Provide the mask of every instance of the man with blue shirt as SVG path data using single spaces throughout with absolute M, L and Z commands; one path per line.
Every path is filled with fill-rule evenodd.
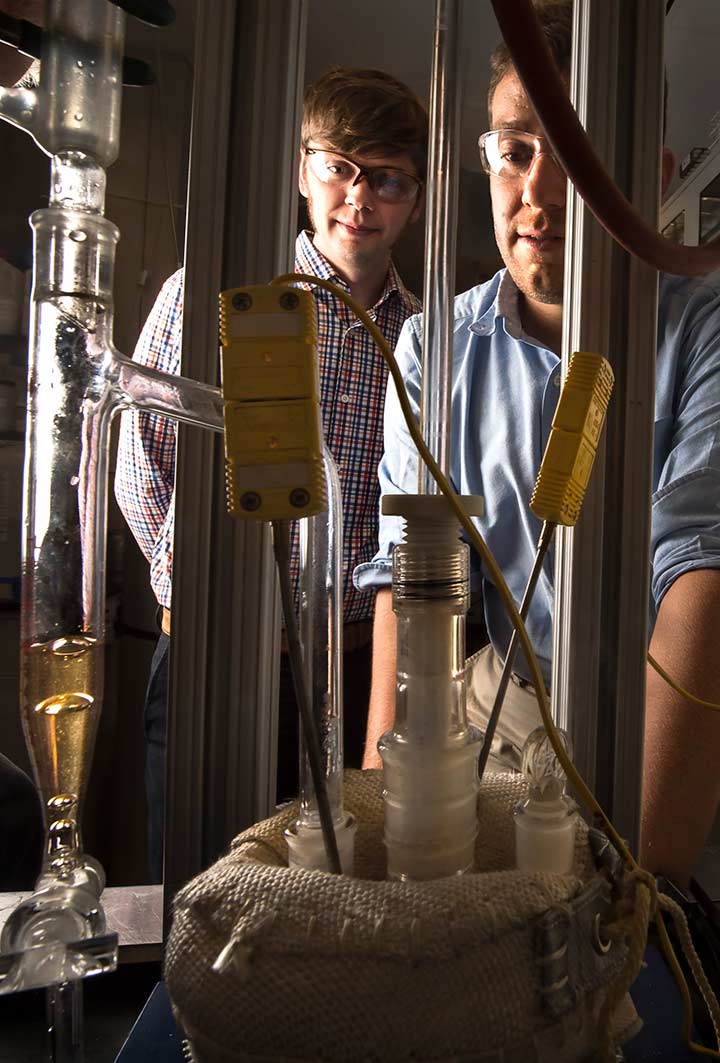
M 506 267 L 488 282 L 458 297 L 455 302 L 451 481 L 459 494 L 482 494 L 486 512 L 478 524 L 519 602 L 531 568 L 541 526 L 528 507 L 559 393 L 563 284 L 566 177 L 554 156 L 503 45 L 493 54 L 489 104 L 491 130 L 479 139 L 483 164 L 489 173 L 496 240 Z M 652 611 L 655 621 L 650 652 L 682 685 L 703 699 L 720 702 L 720 674 L 714 666 L 713 638 L 720 625 L 720 276 L 699 279 L 661 278 L 658 337 L 655 448 L 652 512 Z M 720 714 L 693 705 L 648 671 L 641 858 L 647 867 L 685 884 L 713 820 L 720 796 Z M 358 587 L 378 587 L 375 617 L 372 690 L 364 767 L 380 766 L 375 744 L 394 721 L 395 622 L 389 589 L 392 545 L 400 539 L 400 521 L 381 517 L 379 551 L 374 561 L 355 570 Z M 474 659 L 468 698 L 480 727 L 487 718 L 510 632 L 495 586 L 486 578 L 481 579 L 490 646 Z M 391 387 L 385 410 L 385 454 L 379 470 L 382 493 L 416 492 L 417 458 Z M 549 682 L 552 645 L 552 568 L 545 566 L 526 625 Z M 507 765 L 539 718 L 529 693 L 511 684 L 501 723 Z M 561 2 L 537 11 L 555 62 L 566 78 L 570 63 L 572 4 Z M 422 319 L 417 316 L 406 321 L 396 352 L 412 403 L 419 408 Z M 670 153 L 663 153 L 663 186 L 668 186 L 673 164 Z

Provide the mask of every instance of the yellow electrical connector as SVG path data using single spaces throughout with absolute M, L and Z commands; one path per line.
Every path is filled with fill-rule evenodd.
M 571 359 L 540 470 L 530 502 L 531 510 L 543 520 L 551 523 L 572 526 L 577 522 L 594 460 L 614 381 L 614 375 L 609 363 L 601 356 L 577 351 Z
M 240 518 L 269 521 L 307 517 L 326 509 L 326 493 L 322 454 L 322 428 L 316 348 L 315 305 L 311 294 L 301 289 L 275 286 L 249 286 L 220 293 L 220 338 L 224 407 L 227 498 L 228 512 Z

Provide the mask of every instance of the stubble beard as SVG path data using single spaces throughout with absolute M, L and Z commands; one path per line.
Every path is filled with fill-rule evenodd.
M 500 239 L 496 228 L 496 241 L 503 260 L 517 288 L 526 298 L 544 305 L 561 305 L 563 301 L 564 283 L 564 261 L 549 264 L 535 263 L 522 263 L 513 253 L 514 246 L 504 239 Z
M 354 271 L 362 271 L 375 264 L 375 251 L 370 249 L 355 248 L 343 241 L 338 241 L 334 248 L 328 249 L 332 254 L 331 264 L 338 268 L 349 267 Z M 312 199 L 309 195 L 306 199 L 306 206 L 313 233 L 317 233 L 317 226 L 312 203 Z M 329 222 L 330 228 L 338 223 Z
M 525 296 L 545 305 L 561 305 L 563 301 L 564 283 L 564 265 L 558 265 L 557 269 L 541 269 L 533 271 L 523 271 L 525 275 L 521 284 L 514 278 L 518 288 Z

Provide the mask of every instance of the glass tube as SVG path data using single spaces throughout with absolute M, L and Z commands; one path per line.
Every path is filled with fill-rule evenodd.
M 477 767 L 480 733 L 467 723 L 465 680 L 465 616 L 469 594 L 469 547 L 458 539 L 457 521 L 443 496 L 385 496 L 384 513 L 406 517 L 403 541 L 393 549 L 393 608 L 397 618 L 397 671 L 394 727 L 377 743 L 384 770 L 385 843 L 389 878 L 423 880 L 465 873 L 473 864 L 477 824 L 476 803 L 478 786 Z M 478 508 L 476 499 L 465 499 L 471 513 Z
M 104 936 L 105 921 L 99 899 L 105 882 L 101 867 L 83 852 L 79 825 L 103 696 L 105 633 L 105 560 L 109 432 L 113 414 L 130 405 L 222 431 L 222 399 L 219 389 L 135 366 L 113 346 L 113 275 L 118 229 L 104 217 L 105 166 L 116 157 L 119 125 L 124 16 L 115 6 L 90 0 L 54 0 L 49 4 L 40 89 L 0 91 L 0 114 L 31 132 L 53 159 L 49 208 L 33 213 L 34 268 L 30 323 L 29 376 L 23 526 L 20 689 L 22 722 L 46 817 L 46 851 L 35 892 L 11 913 L 0 940 L 0 992 L 66 982 L 108 969 L 116 963 L 117 937 Z
M 28 131 L 42 149 L 52 156 L 68 150 L 79 151 L 106 169 L 117 157 L 119 142 L 125 14 L 118 6 L 93 0 L 51 0 L 46 5 L 40 85 L 36 92 L 22 89 L 0 89 L 0 113 L 8 120 Z
M 300 521 L 300 566 L 299 579 L 300 601 L 300 629 L 304 652 L 304 665 L 312 709 L 318 728 L 325 768 L 329 800 L 333 822 L 339 827 L 344 821 L 342 786 L 343 748 L 342 620 L 343 616 L 342 525 L 342 506 L 340 482 L 333 458 L 325 446 L 323 450 L 328 508 L 324 513 Z M 300 808 L 298 825 L 316 828 L 320 826 L 316 800 L 304 740 L 301 729 L 300 752 Z
M 449 465 L 453 321 L 459 167 L 458 151 L 460 102 L 459 52 L 461 0 L 436 0 L 434 45 L 430 105 L 430 134 L 427 185 L 427 209 L 423 306 L 423 325 L 421 429 L 428 446 L 443 472 L 448 473 Z M 418 489 L 420 493 L 439 494 L 439 489 L 423 462 L 418 468 Z

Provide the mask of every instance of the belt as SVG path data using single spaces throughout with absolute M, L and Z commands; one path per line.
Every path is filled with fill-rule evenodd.
M 511 675 L 512 682 L 518 687 L 526 691 L 529 695 L 536 696 L 536 688 L 534 684 L 518 674 L 513 672 Z M 548 698 L 550 697 L 550 690 L 545 686 L 545 693 Z
M 343 646 L 344 652 L 352 652 L 364 648 L 372 641 L 372 621 L 355 621 L 346 623 L 343 627 Z M 171 610 L 162 606 L 160 622 L 161 630 L 165 635 L 170 636 L 171 630 Z M 288 653 L 288 647 L 285 632 L 283 629 L 281 641 L 281 648 L 283 653 Z
M 512 682 L 520 688 L 527 690 L 530 694 L 535 694 L 535 686 L 528 680 L 516 673 L 512 672 L 511 677 Z

